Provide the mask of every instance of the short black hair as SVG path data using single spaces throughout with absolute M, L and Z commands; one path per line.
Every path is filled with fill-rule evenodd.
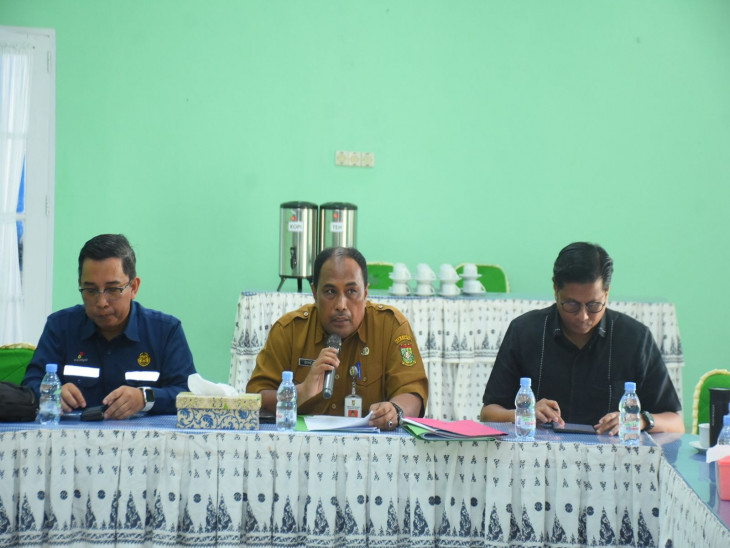
M 136 277 L 136 259 L 135 254 L 129 242 L 125 236 L 121 234 L 103 234 L 94 237 L 85 243 L 80 252 L 78 260 L 78 268 L 79 282 L 81 279 L 83 263 L 87 259 L 99 261 L 111 258 L 117 258 L 121 259 L 124 273 L 132 280 Z
M 322 250 L 316 257 L 314 264 L 314 269 L 312 283 L 315 289 L 317 289 L 320 275 L 323 264 L 330 258 L 350 258 L 356 261 L 360 267 L 365 288 L 368 284 L 367 267 L 367 263 L 363 255 L 357 249 L 350 247 L 332 247 Z
M 584 242 L 575 242 L 568 245 L 561 250 L 554 264 L 553 273 L 553 282 L 559 291 L 566 283 L 593 283 L 600 279 L 603 283 L 603 289 L 607 290 L 610 286 L 613 270 L 613 261 L 604 248 L 596 244 Z

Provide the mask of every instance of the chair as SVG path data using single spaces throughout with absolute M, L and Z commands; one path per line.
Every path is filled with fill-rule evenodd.
M 0 381 L 8 381 L 17 384 L 21 383 L 25 375 L 26 370 L 35 350 L 35 346 L 27 343 L 17 343 L 0 346 Z
M 722 369 L 715 369 L 704 374 L 699 380 L 695 388 L 693 399 L 693 414 L 692 433 L 698 434 L 698 424 L 709 422 L 709 389 L 718 387 L 725 388 L 730 388 L 730 371 Z
M 487 292 L 509 293 L 509 283 L 505 273 L 501 267 L 497 265 L 481 264 L 477 264 L 477 271 L 481 276 L 479 280 L 485 288 Z M 456 267 L 457 273 L 463 275 L 464 262 Z M 463 288 L 463 278 L 456 283 L 458 287 Z
M 393 263 L 383 262 L 367 262 L 368 282 L 370 289 L 387 289 L 392 285 L 392 281 L 388 275 L 393 271 Z

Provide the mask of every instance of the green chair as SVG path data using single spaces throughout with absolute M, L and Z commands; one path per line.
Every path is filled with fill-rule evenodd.
M 510 291 L 508 281 L 505 272 L 500 266 L 487 264 L 477 264 L 477 272 L 482 276 L 478 279 L 482 284 L 487 292 L 506 293 Z M 464 264 L 462 263 L 455 268 L 460 277 L 463 274 Z M 463 288 L 463 278 L 456 283 L 458 287 Z
M 709 422 L 709 389 L 718 387 L 723 388 L 730 388 L 730 371 L 722 369 L 715 369 L 704 374 L 700 379 L 695 388 L 693 399 L 693 416 L 692 433 L 697 434 L 699 424 Z
M 0 347 L 0 381 L 8 381 L 17 384 L 21 383 L 25 375 L 26 369 L 34 353 L 35 346 L 26 343 L 8 344 Z
M 389 275 L 393 270 L 393 263 L 383 262 L 367 262 L 368 282 L 370 289 L 387 289 L 392 285 L 392 281 Z

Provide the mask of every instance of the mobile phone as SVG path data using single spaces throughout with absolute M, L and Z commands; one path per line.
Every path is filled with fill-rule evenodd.
M 563 427 L 561 427 L 557 424 L 553 424 L 553 431 L 563 433 L 590 434 L 596 434 L 595 428 L 591 425 L 587 424 L 569 423 L 565 423 Z
M 103 405 L 85 408 L 81 413 L 80 420 L 83 421 L 100 421 L 104 419 L 104 413 L 109 406 Z

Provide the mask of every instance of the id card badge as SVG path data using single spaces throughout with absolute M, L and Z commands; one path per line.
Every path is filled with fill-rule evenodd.
M 355 394 L 345 396 L 345 416 L 349 417 L 358 418 L 362 418 L 362 399 L 359 395 Z

